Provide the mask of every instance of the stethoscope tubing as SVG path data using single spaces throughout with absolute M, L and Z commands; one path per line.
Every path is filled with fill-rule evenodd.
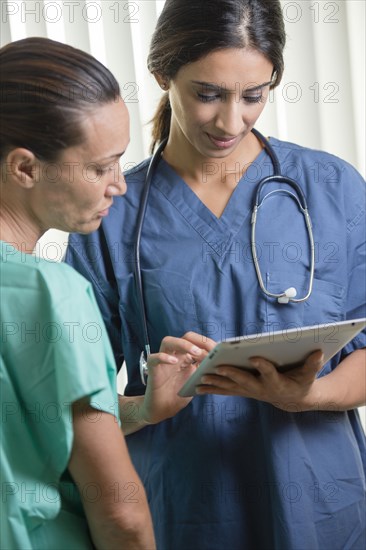
M 141 269 L 140 256 L 140 248 L 143 223 L 145 217 L 151 185 L 152 179 L 161 158 L 161 154 L 165 147 L 168 139 L 162 141 L 150 162 L 147 173 L 139 210 L 136 223 L 136 234 L 134 246 L 134 273 L 139 305 L 144 336 L 144 352 L 147 358 L 150 354 L 150 341 L 148 331 L 146 309 L 144 297 Z
M 310 273 L 308 289 L 305 296 L 301 298 L 290 298 L 286 301 L 298 303 L 307 300 L 311 294 L 313 284 L 315 265 L 315 248 L 312 229 L 312 225 L 305 196 L 299 184 L 290 178 L 281 175 L 280 164 L 276 154 L 269 142 L 259 131 L 253 128 L 252 133 L 260 140 L 271 159 L 274 174 L 259 181 L 255 197 L 251 221 L 251 249 L 255 268 L 260 288 L 265 295 L 272 298 L 282 298 L 286 293 L 277 294 L 269 292 L 264 284 L 259 264 L 256 248 L 256 224 L 259 210 L 266 198 L 277 191 L 289 194 L 296 200 L 301 211 L 304 216 L 310 245 Z M 168 140 L 164 139 L 161 143 L 151 159 L 147 172 L 136 223 L 136 234 L 134 246 L 134 273 L 142 324 L 144 343 L 144 347 L 140 357 L 140 374 L 142 383 L 146 386 L 146 377 L 148 373 L 147 360 L 151 349 L 147 322 L 146 307 L 144 297 L 140 258 L 140 249 L 142 229 L 147 207 L 151 184 L 154 174 L 161 159 L 161 154 L 165 147 Z M 285 183 L 294 189 L 298 196 L 288 190 L 283 188 L 270 192 L 261 200 L 262 187 L 271 182 Z
M 296 303 L 305 302 L 310 296 L 312 291 L 315 268 L 315 245 L 313 235 L 311 219 L 308 210 L 306 198 L 300 186 L 293 179 L 280 175 L 269 176 L 260 181 L 255 197 L 254 205 L 251 220 L 251 250 L 255 269 L 259 284 L 261 289 L 264 294 L 271 298 L 282 298 L 286 293 L 272 293 L 268 291 L 264 284 L 258 260 L 256 245 L 256 226 L 258 215 L 258 211 L 268 197 L 276 193 L 282 193 L 290 195 L 297 203 L 300 210 L 303 214 L 306 226 L 310 249 L 310 272 L 308 289 L 305 295 L 301 298 L 290 298 L 289 301 Z M 265 184 L 273 182 L 286 183 L 296 190 L 298 196 L 287 190 L 282 188 L 270 192 L 260 201 L 261 191 Z

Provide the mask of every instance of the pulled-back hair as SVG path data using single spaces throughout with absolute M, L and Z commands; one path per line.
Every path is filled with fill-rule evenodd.
M 46 161 L 55 161 L 62 150 L 81 143 L 84 139 L 82 128 L 83 115 L 98 105 L 114 101 L 120 96 L 120 88 L 115 78 L 107 68 L 90 55 L 73 47 L 45 38 L 28 38 L 8 44 L 0 49 L 0 160 L 12 147 L 23 147 L 30 150 L 40 159 Z
M 157 73 L 167 80 L 172 80 L 183 66 L 196 61 L 214 51 L 230 48 L 251 48 L 263 54 L 274 66 L 272 88 L 279 84 L 284 70 L 283 51 L 285 44 L 285 31 L 280 0 L 167 0 L 160 16 L 151 42 L 148 60 L 148 68 L 151 73 Z M 153 120 L 153 136 L 152 151 L 159 142 L 168 137 L 170 128 L 171 112 L 168 91 L 162 97 Z

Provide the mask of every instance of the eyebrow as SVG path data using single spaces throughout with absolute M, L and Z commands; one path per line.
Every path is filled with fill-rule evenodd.
M 125 152 L 125 151 L 122 152 L 114 154 L 108 157 L 105 157 L 94 162 L 100 163 L 112 160 L 112 159 L 116 159 L 122 157 Z
M 226 93 L 231 92 L 231 91 L 224 87 L 219 85 L 201 81 L 190 81 L 194 84 L 199 85 L 207 89 L 214 91 L 218 91 Z M 267 86 L 272 84 L 272 79 L 271 81 L 255 86 L 242 90 L 246 92 L 251 92 L 259 90 Z

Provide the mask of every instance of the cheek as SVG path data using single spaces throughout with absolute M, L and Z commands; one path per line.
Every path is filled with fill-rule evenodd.
M 247 125 L 250 126 L 254 126 L 256 122 L 260 116 L 265 106 L 265 102 L 263 102 L 253 107 L 248 111 L 246 113 L 244 119 L 245 120 Z
M 99 174 L 95 171 L 95 166 L 91 164 L 91 165 L 85 167 L 78 175 L 78 185 L 80 189 L 84 189 L 85 193 L 89 194 L 97 191 L 98 186 L 101 187 L 103 179 L 103 176 Z
M 88 165 L 77 166 L 74 171 L 64 178 L 68 185 L 70 194 L 75 196 L 87 198 L 94 195 L 96 196 L 102 189 L 104 184 L 103 181 L 103 177 L 95 172 L 95 165 L 91 163 Z
M 94 207 L 100 204 L 103 199 L 104 195 L 104 185 L 100 181 L 99 186 L 97 185 L 91 184 L 84 189 L 81 193 L 79 193 L 77 198 L 80 205 L 86 208 Z
M 184 98 L 178 95 L 172 95 L 171 100 L 171 105 L 173 116 L 177 121 L 180 126 L 188 130 L 193 127 L 207 120 L 208 118 L 207 114 L 200 104 L 190 98 Z
M 97 182 L 89 181 L 83 179 L 81 180 L 75 180 L 73 184 L 69 188 L 66 199 L 69 203 L 70 209 L 76 212 L 78 211 L 92 209 L 102 201 L 104 185 L 101 181 Z
M 263 97 L 262 101 L 258 104 L 257 109 L 257 117 L 262 113 L 267 104 L 269 96 L 269 92 L 265 92 L 267 93 L 263 95 Z

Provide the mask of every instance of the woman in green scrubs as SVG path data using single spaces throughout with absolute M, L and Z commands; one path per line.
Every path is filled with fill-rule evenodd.
M 31 549 L 44 550 L 107 548 L 155 548 L 154 536 L 144 488 L 130 460 L 119 423 L 114 361 L 108 338 L 90 284 L 70 267 L 39 259 L 31 254 L 37 241 L 49 227 L 85 233 L 97 229 L 116 195 L 124 194 L 126 187 L 118 162 L 129 141 L 128 112 L 121 98 L 117 82 L 108 70 L 88 54 L 51 40 L 35 38 L 11 43 L 0 50 L 1 78 L 0 158 L 1 164 L 0 252 L 1 286 L 1 352 L 0 373 L 2 416 L 1 427 L 1 548 L 5 550 Z

